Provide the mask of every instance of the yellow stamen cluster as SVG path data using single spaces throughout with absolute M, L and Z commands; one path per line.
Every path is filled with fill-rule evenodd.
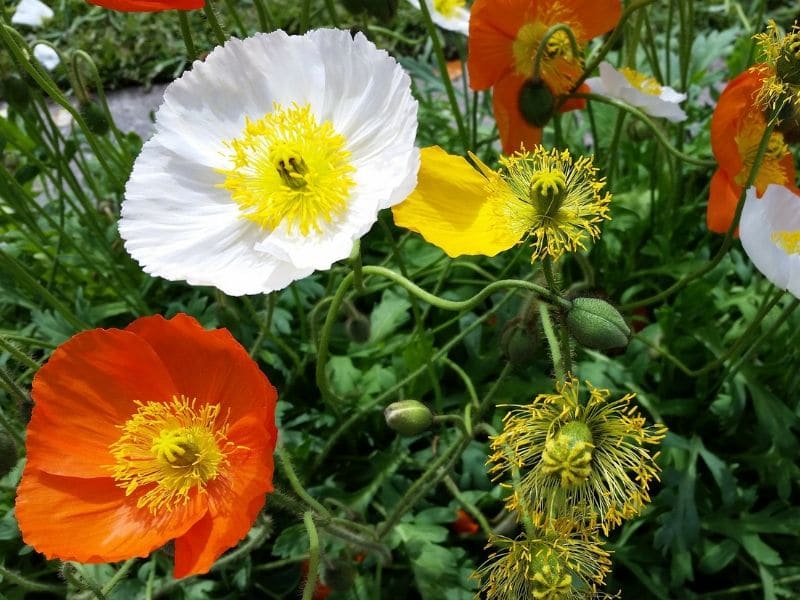
M 763 83 L 756 97 L 756 103 L 764 112 L 772 112 L 779 120 L 800 113 L 800 28 L 796 23 L 786 34 L 781 34 L 775 21 L 768 22 L 767 30 L 754 36 L 763 55 L 763 64 L 758 68 L 764 77 Z
M 663 439 L 666 431 L 662 425 L 648 426 L 635 407 L 630 406 L 633 395 L 629 394 L 617 400 L 609 400 L 610 391 L 589 386 L 590 396 L 585 405 L 578 400 L 579 386 L 575 378 L 557 386 L 557 394 L 541 394 L 529 405 L 520 407 L 506 415 L 502 433 L 492 439 L 491 472 L 496 478 L 504 474 L 518 474 L 519 481 L 507 502 L 509 509 L 520 512 L 533 519 L 556 515 L 578 519 L 588 526 L 599 525 L 605 533 L 622 522 L 638 514 L 649 500 L 649 483 L 658 477 L 659 470 L 647 446 L 656 445 Z
M 585 237 L 598 238 L 600 233 L 598 222 L 610 218 L 608 212 L 611 195 L 600 193 L 606 182 L 598 177 L 591 157 L 581 157 L 574 161 L 568 151 L 550 150 L 538 145 L 532 152 L 518 152 L 500 159 L 504 172 L 500 181 L 490 179 L 487 184 L 488 202 L 497 207 L 501 221 L 509 223 L 511 228 L 525 233 L 533 248 L 532 260 L 546 256 L 557 258 L 563 254 L 584 247 Z
M 549 28 L 559 23 L 568 23 L 576 39 L 581 39 L 579 23 L 574 23 L 570 12 L 564 7 L 557 1 L 539 7 L 537 21 L 527 23 L 520 28 L 512 45 L 515 72 L 529 80 L 533 75 L 535 58 Z M 562 95 L 569 93 L 583 69 L 582 56 L 575 54 L 567 33 L 559 29 L 545 43 L 541 59 L 539 76 L 546 82 L 553 94 Z
M 627 67 L 624 67 L 619 70 L 630 84 L 637 89 L 642 92 L 649 95 L 659 96 L 662 91 L 662 87 L 657 80 L 651 77 L 634 70 Z
M 195 493 L 204 493 L 207 483 L 220 477 L 228 463 L 227 454 L 235 448 L 227 439 L 227 424 L 220 417 L 220 404 L 205 404 L 198 406 L 196 401 L 182 396 L 173 398 L 171 402 L 137 402 L 138 411 L 121 426 L 122 436 L 110 446 L 110 451 L 116 462 L 111 468 L 112 476 L 128 496 L 139 491 L 137 506 L 147 508 L 153 513 L 163 510 L 170 511 L 178 505 L 187 503 Z
M 447 18 L 451 18 L 455 16 L 458 10 L 464 8 L 466 4 L 465 0 L 433 0 L 433 6 L 435 11 Z
M 596 540 L 586 537 L 584 530 L 574 527 L 568 520 L 558 520 L 534 537 L 522 536 L 515 540 L 499 537 L 489 540 L 491 545 L 499 548 L 473 576 L 481 582 L 481 596 L 491 600 L 505 600 L 527 598 L 539 600 L 580 600 L 590 597 L 596 597 L 597 587 L 603 583 L 610 566 L 609 555 Z
M 241 207 L 243 217 L 270 231 L 284 224 L 289 231 L 296 226 L 304 237 L 313 231 L 319 233 L 323 224 L 328 223 L 345 213 L 351 192 L 355 184 L 352 175 L 355 170 L 349 161 L 350 154 L 344 137 L 336 131 L 330 121 L 318 123 L 309 105 L 299 106 L 295 104 L 285 109 L 276 103 L 272 111 L 254 122 L 248 118 L 241 136 L 225 143 L 231 153 L 232 168 L 220 170 L 226 177 L 221 186 L 229 191 L 233 200 Z
M 734 178 L 737 185 L 744 186 L 752 169 L 766 125 L 763 116 L 757 113 L 750 113 L 744 117 L 735 138 L 739 153 L 742 158 L 742 167 L 739 173 Z M 766 150 L 755 179 L 754 184 L 759 194 L 763 194 L 769 184 L 774 183 L 784 186 L 788 181 L 788 177 L 785 169 L 781 163 L 785 157 L 789 156 L 790 151 L 784 140 L 783 134 L 777 131 L 773 131 L 770 136 Z
M 800 231 L 776 231 L 771 236 L 773 241 L 782 249 L 789 254 L 800 254 Z

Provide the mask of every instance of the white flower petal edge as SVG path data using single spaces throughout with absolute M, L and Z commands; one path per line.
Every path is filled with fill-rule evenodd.
M 45 68 L 52 71 L 54 69 L 59 65 L 60 61 L 58 53 L 48 45 L 39 43 L 33 47 L 33 55 Z
M 777 232 L 797 232 L 800 236 L 800 197 L 785 187 L 773 184 L 768 186 L 761 199 L 756 197 L 755 186 L 748 189 L 740 222 L 740 239 L 745 252 L 756 267 L 766 278 L 779 288 L 787 290 L 796 297 L 800 298 L 800 254 L 788 252 L 774 241 L 773 234 Z
M 126 187 L 119 228 L 126 248 L 147 273 L 196 285 L 212 285 L 233 296 L 274 291 L 349 256 L 354 243 L 374 226 L 378 211 L 402 201 L 415 187 L 420 153 L 415 146 L 417 103 L 410 94 L 410 80 L 394 59 L 358 33 L 354 40 L 346 30 L 314 30 L 302 36 L 290 36 L 281 31 L 228 41 L 167 87 L 164 102 L 156 114 L 156 134 L 145 144 Z M 272 231 L 246 218 L 228 190 L 220 187 L 226 176 L 219 171 L 234 168 L 227 142 L 243 134 L 246 118 L 257 121 L 272 111 L 276 102 L 284 108 L 307 105 L 318 122 L 330 121 L 335 131 L 344 137 L 354 183 L 342 213 L 306 236 L 282 223 Z
M 662 91 L 657 95 L 645 93 L 638 89 L 627 79 L 623 73 L 616 69 L 607 62 L 603 62 L 599 65 L 600 77 L 589 78 L 586 82 L 592 92 L 622 100 L 631 105 L 654 117 L 661 117 L 673 122 L 679 122 L 684 120 L 688 117 L 678 104 L 686 99 L 686 95 L 666 86 L 660 86 Z
M 434 4 L 432 0 L 426 0 L 426 4 L 430 12 L 433 22 L 441 28 L 467 36 L 469 32 L 469 25 L 470 13 L 469 9 L 462 7 L 457 7 L 453 16 L 446 16 L 435 9 Z M 408 0 L 416 9 L 421 9 L 419 0 Z
M 54 16 L 53 10 L 48 6 L 39 0 L 21 0 L 11 18 L 11 24 L 26 25 L 32 27 L 39 27 Z

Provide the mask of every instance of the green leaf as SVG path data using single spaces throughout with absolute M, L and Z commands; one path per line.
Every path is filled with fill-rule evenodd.
M 373 343 L 381 341 L 395 331 L 409 319 L 410 315 L 409 311 L 411 304 L 405 294 L 402 295 L 390 289 L 386 289 L 383 294 L 380 302 L 371 313 L 370 318 L 370 338 L 369 343 Z

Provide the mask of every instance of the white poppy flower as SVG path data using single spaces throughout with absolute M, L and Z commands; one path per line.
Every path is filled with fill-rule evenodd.
M 653 78 L 628 68 L 616 69 L 607 62 L 603 62 L 599 65 L 600 77 L 588 78 L 586 82 L 592 92 L 621 100 L 641 110 L 647 114 L 656 117 L 662 117 L 673 122 L 679 122 L 684 120 L 688 117 L 678 104 L 686 99 L 686 94 L 680 93 L 670 87 L 661 85 Z
M 354 40 L 346 30 L 318 29 L 297 37 L 280 31 L 229 41 L 166 88 L 164 102 L 156 114 L 156 131 L 137 159 L 126 188 L 119 228 L 127 250 L 149 274 L 197 285 L 212 285 L 233 296 L 274 291 L 349 256 L 355 241 L 367 233 L 377 219 L 378 212 L 403 200 L 415 187 L 420 153 L 414 145 L 417 126 L 417 102 L 412 98 L 409 78 L 393 58 L 358 33 Z
M 469 31 L 469 24 L 470 12 L 466 5 L 466 0 L 425 0 L 433 21 L 435 24 L 444 29 L 462 34 L 466 36 Z M 420 9 L 420 5 L 419 0 L 408 0 L 415 8 Z
M 33 55 L 45 68 L 51 71 L 57 67 L 60 62 L 59 54 L 51 47 L 45 44 L 36 44 L 33 48 Z
M 26 25 L 32 27 L 39 27 L 54 16 L 52 9 L 39 0 L 21 0 L 11 18 L 11 24 Z
M 758 270 L 777 287 L 788 291 L 796 297 L 800 298 L 800 197 L 784 186 L 770 184 L 761 198 L 757 198 L 755 186 L 748 189 L 739 226 L 740 240 L 745 251 Z

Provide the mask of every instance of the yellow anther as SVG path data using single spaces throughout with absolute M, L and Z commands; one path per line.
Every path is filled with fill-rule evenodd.
M 789 254 L 800 254 L 800 230 L 795 231 L 776 231 L 771 235 L 773 242 L 786 252 Z

